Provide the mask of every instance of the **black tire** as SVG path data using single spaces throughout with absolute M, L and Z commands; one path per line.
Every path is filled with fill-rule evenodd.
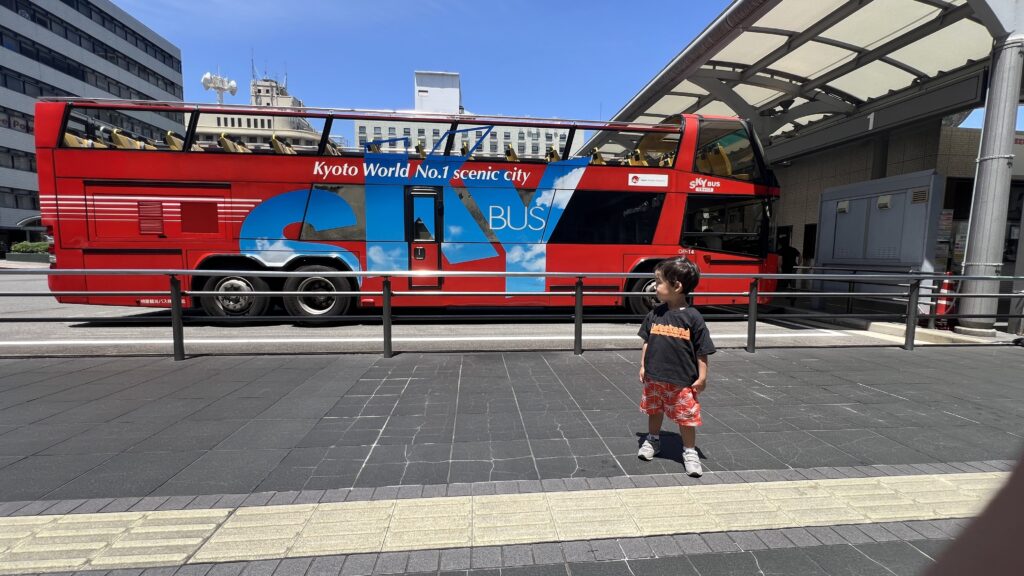
M 653 276 L 649 278 L 642 278 L 636 279 L 631 282 L 628 291 L 633 292 L 641 292 L 650 293 L 650 296 L 638 297 L 627 297 L 627 307 L 630 312 L 637 315 L 645 315 L 655 308 L 659 304 L 655 295 L 655 280 Z
M 349 279 L 340 277 L 326 277 L 317 275 L 324 272 L 338 272 L 338 269 L 322 265 L 308 265 L 297 268 L 294 272 L 302 272 L 309 275 L 304 277 L 290 277 L 285 280 L 283 292 L 308 292 L 314 295 L 308 296 L 282 296 L 283 304 L 290 315 L 299 318 L 324 317 L 341 316 L 347 314 L 352 307 L 354 298 L 350 296 L 315 295 L 316 292 L 348 291 L 352 290 Z
M 271 298 L 263 295 L 246 295 L 245 292 L 264 292 L 270 290 L 268 285 L 262 278 L 239 275 L 235 276 L 209 277 L 202 291 L 219 292 L 225 296 L 201 296 L 200 305 L 207 315 L 214 317 L 254 317 L 263 315 L 268 308 Z

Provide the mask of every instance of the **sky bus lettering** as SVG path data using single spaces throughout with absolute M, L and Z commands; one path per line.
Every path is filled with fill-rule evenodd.
M 185 290 L 217 292 L 217 296 L 186 298 L 212 315 L 258 316 L 266 313 L 273 298 L 250 294 L 259 291 L 296 291 L 305 295 L 279 297 L 289 314 L 299 317 L 345 314 L 356 307 L 381 306 L 382 274 L 350 279 L 317 275 L 328 271 L 650 272 L 660 260 L 682 254 L 694 259 L 704 272 L 773 273 L 771 206 L 779 191 L 746 124 L 735 119 L 677 115 L 655 125 L 486 117 L 393 115 L 403 121 L 447 128 L 431 149 L 403 138 L 351 147 L 330 138 L 341 123 L 380 114 L 373 112 L 301 109 L 304 125 L 323 131 L 300 146 L 273 135 L 270 146 L 235 140 L 226 131 L 215 145 L 199 146 L 187 127 L 156 142 L 102 124 L 109 113 L 230 114 L 234 116 L 296 116 L 294 109 L 78 100 L 41 101 L 37 106 L 37 142 L 43 221 L 52 231 L 56 269 L 128 268 L 197 270 L 195 277 L 183 279 Z M 429 289 L 440 295 L 395 296 L 394 306 L 571 306 L 571 278 L 418 276 L 392 279 L 394 291 Z M 519 158 L 511 146 L 502 151 L 483 145 L 502 125 L 569 129 L 569 139 L 555 142 L 545 154 Z M 150 291 L 167 289 L 165 276 L 51 276 L 53 291 Z M 167 307 L 170 299 L 98 296 L 60 297 L 61 302 Z M 605 291 L 654 290 L 650 280 L 587 279 L 585 287 Z M 638 314 L 651 305 L 651 299 L 598 296 L 587 299 L 588 306 L 626 306 Z M 744 280 L 713 279 L 705 291 L 744 291 Z M 260 278 L 262 270 L 303 271 L 307 278 Z M 470 291 L 519 293 L 514 296 L 445 295 Z M 322 295 L 324 291 L 366 291 L 356 298 Z M 703 303 L 743 303 L 737 298 L 705 297 Z M 233 270 L 232 275 L 204 275 L 202 270 Z

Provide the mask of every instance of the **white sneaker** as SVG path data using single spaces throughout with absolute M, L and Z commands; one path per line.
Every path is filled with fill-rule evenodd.
M 701 477 L 703 472 L 699 456 L 695 449 L 685 450 L 684 448 L 683 457 L 683 462 L 687 474 L 692 477 Z
M 638 452 L 638 458 L 647 461 L 651 461 L 660 451 L 660 440 L 652 440 L 648 438 L 644 440 Z

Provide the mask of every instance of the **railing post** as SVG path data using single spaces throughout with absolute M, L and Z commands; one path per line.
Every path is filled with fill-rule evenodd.
M 583 276 L 577 277 L 575 285 L 575 311 L 574 318 L 575 322 L 574 333 L 574 355 L 582 355 L 583 351 L 582 340 L 583 301 Z
M 390 277 L 385 276 L 383 282 L 383 330 L 384 348 L 383 353 L 385 358 L 389 358 L 393 357 L 392 342 L 392 329 L 391 298 L 392 294 Z
M 918 318 L 918 306 L 921 281 L 919 278 L 911 283 L 908 295 L 907 314 L 906 312 L 907 322 L 905 336 L 905 341 L 903 349 L 910 351 L 914 350 L 914 343 Z
M 177 276 L 172 274 L 169 279 L 170 283 L 171 309 L 171 319 L 174 361 L 181 361 L 185 359 L 183 337 L 183 319 L 181 286 L 180 281 Z
M 746 350 L 749 353 L 756 353 L 756 333 L 757 311 L 758 289 L 758 281 L 755 277 L 750 284 L 748 302 L 748 330 Z

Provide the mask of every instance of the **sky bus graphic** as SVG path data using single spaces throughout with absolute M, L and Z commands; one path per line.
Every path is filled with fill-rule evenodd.
M 296 150 L 289 145 L 239 154 L 245 143 L 203 149 L 189 145 L 191 134 L 169 134 L 162 145 L 110 126 L 97 130 L 97 111 L 254 115 L 295 114 L 295 110 L 76 100 L 37 104 L 37 145 L 44 224 L 53 230 L 56 268 L 195 269 L 198 275 L 185 281 L 185 289 L 217 292 L 217 296 L 189 298 L 212 315 L 262 316 L 275 298 L 248 294 L 254 291 L 298 291 L 306 294 L 278 298 L 288 312 L 297 317 L 343 314 L 357 306 L 380 307 L 381 271 L 648 272 L 661 260 L 683 254 L 695 259 L 705 272 L 772 272 L 777 262 L 771 251 L 771 202 L 779 193 L 746 124 L 734 119 L 677 116 L 658 125 L 571 122 L 570 143 L 550 150 L 546 158 L 518 159 L 513 150 L 494 154 L 501 125 L 562 126 L 555 121 L 471 117 L 444 118 L 450 126 L 428 151 L 376 141 L 357 149 L 340 149 L 325 138 L 318 147 Z M 573 280 L 538 277 L 446 277 L 424 274 L 393 279 L 395 291 L 428 290 L 431 295 L 394 297 L 394 306 L 571 305 Z M 166 290 L 166 279 L 155 275 L 130 277 L 62 276 L 50 278 L 54 291 Z M 90 295 L 59 298 L 68 302 L 166 307 L 165 299 Z M 590 279 L 587 290 L 614 292 L 651 289 L 649 280 Z M 649 299 L 593 296 L 587 305 L 626 305 L 638 313 L 652 304 Z M 350 111 L 304 110 L 310 119 L 328 123 L 369 114 Z M 283 280 L 258 276 L 261 270 L 300 270 L 310 277 Z M 742 291 L 742 281 L 714 280 L 705 290 Z M 333 270 L 372 273 L 357 281 L 318 275 Z M 566 154 L 576 133 L 588 141 L 585 154 Z M 353 299 L 320 294 L 329 291 L 357 290 L 369 293 Z M 468 291 L 517 293 L 510 296 L 445 295 Z M 401 120 L 436 124 L 439 118 L 409 116 Z M 206 275 L 202 270 L 236 270 L 232 275 Z M 464 139 L 461 151 L 453 151 L 456 137 Z M 104 138 L 117 130 L 121 138 Z

